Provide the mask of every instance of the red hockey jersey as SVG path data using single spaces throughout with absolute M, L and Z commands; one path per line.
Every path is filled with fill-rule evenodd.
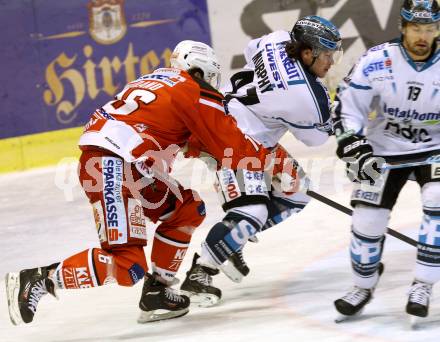
M 175 155 L 179 148 L 183 147 L 191 135 L 198 140 L 215 159 L 220 163 L 225 156 L 225 148 L 228 161 L 226 166 L 235 169 L 243 158 L 255 157 L 260 161 L 260 166 L 254 165 L 247 169 L 262 170 L 267 156 L 270 152 L 250 138 L 245 136 L 238 128 L 232 116 L 225 114 L 222 95 L 206 83 L 191 77 L 186 71 L 168 68 L 163 68 L 143 76 L 127 85 L 114 99 L 101 108 L 95 111 L 87 124 L 79 142 L 80 148 L 84 146 L 97 146 L 108 150 L 122 157 L 128 162 L 133 162 L 152 155 L 151 152 L 165 152 L 164 158 Z

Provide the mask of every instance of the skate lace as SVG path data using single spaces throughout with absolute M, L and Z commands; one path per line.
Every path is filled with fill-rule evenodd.
M 45 282 L 45 280 L 44 279 L 34 283 L 30 291 L 30 293 L 28 303 L 28 308 L 35 314 L 38 303 L 42 297 L 44 295 L 48 293 Z
M 361 288 L 355 286 L 352 290 L 345 295 L 342 299 L 343 300 L 355 306 L 362 302 L 364 300 L 369 296 L 370 292 L 370 290 Z
M 242 265 L 246 266 L 247 265 L 244 259 L 243 254 L 241 250 L 237 251 L 236 253 Z
M 212 282 L 212 279 L 210 275 L 203 271 L 204 270 L 199 269 L 196 273 L 190 275 L 189 278 L 190 280 L 199 282 L 200 283 L 206 286 L 211 286 Z
M 419 282 L 415 282 L 411 287 L 409 291 L 409 301 L 415 303 L 417 303 L 423 305 L 427 305 L 430 297 L 432 293 L 432 285 L 424 283 Z
M 172 289 L 167 287 L 166 289 L 165 287 L 165 295 L 167 299 L 173 302 L 177 302 L 179 303 L 184 301 L 184 298 L 178 294 Z

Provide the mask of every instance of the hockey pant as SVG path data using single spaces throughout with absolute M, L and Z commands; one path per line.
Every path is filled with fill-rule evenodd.
M 71 289 L 100 286 L 112 282 L 125 286 L 131 286 L 143 278 L 148 269 L 143 247 L 147 244 L 147 221 L 160 222 L 154 235 L 151 258 L 153 271 L 170 283 L 178 270 L 188 247 L 194 229 L 201 224 L 205 216 L 204 204 L 199 198 L 198 194 L 190 190 L 184 190 L 182 186 L 178 185 L 180 199 L 170 190 L 166 184 L 158 180 L 145 181 L 132 164 L 125 163 L 121 158 L 104 151 L 88 150 L 83 152 L 80 158 L 79 173 L 80 182 L 92 206 L 101 248 L 87 249 L 66 259 L 58 264 L 52 277 L 57 287 Z

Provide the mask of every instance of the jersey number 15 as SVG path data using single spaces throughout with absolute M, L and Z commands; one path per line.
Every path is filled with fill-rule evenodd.
M 116 115 L 128 115 L 132 113 L 137 110 L 140 106 L 140 101 L 144 104 L 148 104 L 156 99 L 156 94 L 150 91 L 143 89 L 131 89 L 123 91 L 116 95 L 117 100 L 108 102 L 103 108 L 106 112 Z

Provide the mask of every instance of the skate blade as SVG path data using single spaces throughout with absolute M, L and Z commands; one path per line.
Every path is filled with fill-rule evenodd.
M 5 279 L 5 285 L 6 289 L 8 306 L 9 316 L 11 321 L 13 325 L 18 325 L 23 323 L 19 308 L 18 301 L 18 294 L 20 286 L 19 273 L 7 273 Z
M 180 292 L 185 295 L 189 297 L 190 299 L 191 304 L 197 305 L 199 307 L 204 307 L 202 308 L 211 307 L 217 305 L 220 300 L 221 299 L 217 296 L 213 294 L 203 293 L 197 293 L 186 291 L 181 290 Z
M 225 261 L 227 262 L 219 266 L 220 270 L 230 279 L 234 282 L 236 283 L 240 283 L 243 279 L 244 275 L 238 271 L 232 263 L 228 261 Z
M 140 316 L 138 318 L 137 322 L 141 324 L 158 321 L 170 319 L 180 317 L 185 315 L 189 312 L 189 308 L 185 308 L 185 309 L 173 311 L 165 310 L 161 310 L 143 311 L 142 310 Z
M 362 308 L 360 311 L 353 315 L 346 315 L 339 313 L 338 312 L 338 316 L 335 318 L 334 322 L 338 324 L 340 323 L 347 322 L 355 320 L 362 314 L 363 310 Z
M 413 330 L 417 330 L 421 328 L 421 324 L 425 321 L 426 317 L 421 317 L 408 314 L 409 318 L 409 320 L 410 328 Z

